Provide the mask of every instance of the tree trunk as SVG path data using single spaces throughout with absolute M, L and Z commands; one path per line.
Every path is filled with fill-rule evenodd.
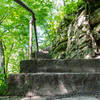
M 2 41 L 0 39 L 0 69 L 4 68 L 2 72 L 3 73 L 5 73 L 5 67 L 4 69 L 5 64 L 4 57 L 4 51 Z
M 66 7 L 65 0 L 63 0 L 64 7 L 65 5 Z
M 32 18 L 30 21 L 30 34 L 29 39 L 30 37 L 29 42 L 29 59 L 32 60 L 32 37 L 33 39 L 32 34 Z

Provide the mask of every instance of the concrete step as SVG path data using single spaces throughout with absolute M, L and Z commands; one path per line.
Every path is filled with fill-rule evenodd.
M 57 98 L 55 97 L 23 97 L 13 96 L 7 97 L 8 96 L 4 97 L 0 97 L 0 100 L 100 100 L 100 97 L 90 96 L 83 96 L 69 97 L 60 97 L 62 98 L 58 97 Z
M 80 59 L 76 60 L 37 60 L 39 61 L 33 60 L 27 60 L 21 61 L 20 66 L 21 73 L 31 73 L 35 72 L 33 73 L 40 72 L 100 72 L 100 59 Z
M 85 94 L 84 93 L 90 94 L 95 93 L 100 93 L 100 73 L 30 73 L 24 74 L 26 73 L 22 73 L 20 74 L 14 74 L 16 75 L 11 74 L 9 75 L 8 82 L 8 95 L 11 96 L 49 96 L 60 95 L 69 94 L 73 94 L 73 95 L 77 93 L 81 94 L 81 93 Z

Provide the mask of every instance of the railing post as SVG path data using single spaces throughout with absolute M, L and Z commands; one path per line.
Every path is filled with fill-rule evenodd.
M 37 49 L 35 53 L 35 60 L 39 59 L 38 58 L 38 54 L 39 50 L 38 41 L 37 33 L 36 24 L 35 14 L 33 12 L 32 16 L 34 29 L 35 36 L 36 48 Z

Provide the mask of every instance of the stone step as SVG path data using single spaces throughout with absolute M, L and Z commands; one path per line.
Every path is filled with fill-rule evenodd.
M 0 96 L 0 100 L 46 100 L 48 98 L 44 97 L 27 97 L 15 96 L 2 96 L 1 98 Z
M 37 60 L 39 61 L 33 60 L 27 60 L 21 61 L 20 66 L 21 73 L 29 73 L 44 72 L 100 72 L 100 59 L 81 59 L 73 60 L 69 59 L 71 60 Z
M 8 95 L 11 96 L 49 96 L 60 95 L 69 94 L 73 94 L 73 95 L 77 93 L 81 94 L 81 93 L 85 94 L 84 93 L 90 94 L 95 93 L 99 93 L 100 96 L 100 73 L 30 73 L 24 74 L 26 73 L 22 73 L 20 74 L 10 74 L 8 78 Z
M 11 96 L 7 96 L 3 97 L 0 97 L 0 100 L 100 100 L 100 97 L 90 96 L 83 96 L 69 97 L 25 97 Z
M 49 51 L 39 51 L 38 54 L 38 59 L 52 59 L 49 53 Z M 33 58 L 34 59 L 35 58 L 35 54 L 37 52 L 34 52 L 33 54 L 32 52 Z

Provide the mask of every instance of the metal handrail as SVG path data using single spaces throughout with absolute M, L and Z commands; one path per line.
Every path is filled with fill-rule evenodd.
M 36 41 L 37 53 L 35 57 L 36 57 L 36 60 L 38 58 L 38 54 L 39 50 L 38 43 L 37 33 L 36 26 L 36 22 L 35 13 L 25 4 L 20 0 L 14 0 L 14 1 L 23 7 L 27 10 L 32 14 L 32 20 L 34 27 L 35 37 Z

